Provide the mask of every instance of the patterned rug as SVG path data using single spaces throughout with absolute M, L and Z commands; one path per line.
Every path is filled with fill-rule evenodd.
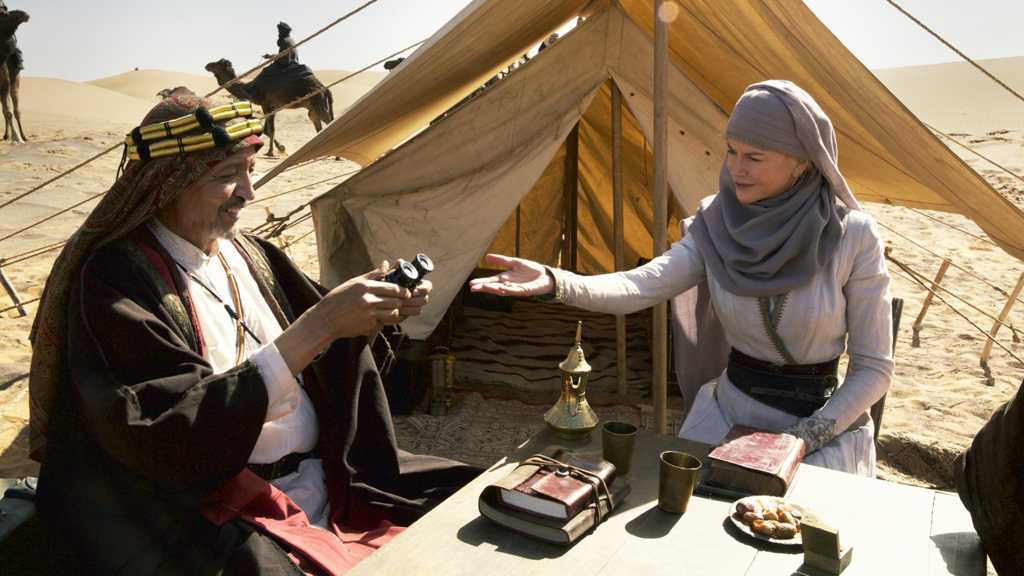
M 455 394 L 454 405 L 445 417 L 435 417 L 417 410 L 410 415 L 393 417 L 399 448 L 418 454 L 430 454 L 488 468 L 546 427 L 543 417 L 552 404 L 530 404 L 519 400 L 498 398 L 487 398 L 476 391 Z M 653 411 L 649 405 L 610 404 L 606 405 L 591 405 L 601 422 L 617 420 L 631 423 L 645 430 L 653 430 Z M 674 435 L 681 422 L 681 413 L 671 410 L 668 414 L 668 428 Z

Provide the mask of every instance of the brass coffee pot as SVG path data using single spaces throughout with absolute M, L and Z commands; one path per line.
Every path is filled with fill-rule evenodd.
M 559 366 L 561 382 L 561 396 L 554 406 L 545 414 L 545 420 L 554 435 L 560 438 L 571 440 L 585 439 L 598 424 L 599 419 L 586 400 L 585 392 L 586 384 L 591 368 L 587 363 L 581 345 L 582 320 L 577 327 L 575 342 L 566 359 Z

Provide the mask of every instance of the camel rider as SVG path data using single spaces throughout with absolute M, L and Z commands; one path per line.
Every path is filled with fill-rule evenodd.
M 290 83 L 314 77 L 313 71 L 307 66 L 299 63 L 296 49 L 291 51 L 266 66 L 260 73 L 248 90 L 251 100 L 259 100 L 259 96 L 264 92 L 280 88 Z M 280 52 L 284 52 L 296 44 L 290 35 L 292 29 L 286 22 L 279 22 L 277 26 L 278 36 L 277 44 Z M 269 59 L 274 56 L 266 53 L 262 58 Z

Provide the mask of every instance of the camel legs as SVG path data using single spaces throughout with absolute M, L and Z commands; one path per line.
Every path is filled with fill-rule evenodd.
M 20 134 L 21 142 L 27 142 L 27 138 L 21 124 L 20 117 L 19 95 L 20 85 L 20 71 L 15 71 L 15 72 L 10 80 L 10 86 L 9 91 L 12 104 L 14 118 L 17 124 L 17 132 Z
M 20 136 L 13 124 L 13 116 L 8 103 L 8 96 L 10 92 L 11 84 L 6 63 L 0 65 L 0 103 L 5 121 L 5 131 L 3 139 L 6 140 L 10 139 L 16 142 L 20 142 Z
M 329 100 L 325 94 L 321 94 L 312 100 L 309 106 L 307 107 L 309 120 L 314 124 L 316 132 L 320 132 L 323 126 L 330 123 L 333 119 L 330 110 Z
M 322 123 L 319 117 L 316 113 L 314 109 L 309 109 L 308 116 L 315 128 L 316 132 L 320 132 L 322 129 Z
M 264 126 L 263 133 L 269 138 L 269 144 L 266 156 L 270 157 L 274 157 L 274 146 L 275 142 L 274 135 L 274 124 L 275 116 L 264 117 Z
M 16 71 L 13 80 L 8 73 L 7 64 L 0 65 L 0 101 L 4 114 L 4 140 L 10 140 L 14 142 L 25 142 L 25 132 L 21 127 L 21 110 L 18 106 L 18 88 L 21 83 L 21 78 Z M 11 113 L 11 108 L 7 103 L 8 93 L 11 98 L 11 103 L 14 108 L 14 114 Z M 16 128 L 14 123 L 15 119 L 18 123 Z
M 264 119 L 264 128 L 263 133 L 269 138 L 269 144 L 267 152 L 265 155 L 268 157 L 274 157 L 275 145 L 278 152 L 285 154 L 286 150 L 285 146 L 275 140 L 275 116 L 271 115 L 273 110 L 268 111 L 265 109 L 267 115 Z

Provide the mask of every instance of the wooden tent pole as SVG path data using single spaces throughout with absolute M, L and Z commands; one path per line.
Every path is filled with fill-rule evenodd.
M 939 269 L 934 281 L 931 286 L 931 290 L 926 296 L 921 310 L 912 327 L 915 332 L 920 330 L 927 311 L 930 305 L 944 275 L 951 264 L 951 259 L 945 258 Z
M 19 312 L 20 316 L 25 317 L 27 314 L 20 297 L 4 271 L 2 266 L 0 266 L 0 282 L 8 293 Z
M 653 197 L 653 217 L 652 224 L 653 246 L 653 258 L 665 253 L 667 245 L 667 148 L 668 141 L 666 94 L 668 74 L 668 24 L 662 16 L 668 5 L 668 0 L 656 0 L 654 28 L 654 80 Z M 652 388 L 654 419 L 654 433 L 666 434 L 667 416 L 667 303 L 663 302 L 653 308 L 653 377 Z
M 578 172 L 578 145 L 579 121 L 577 123 L 566 138 L 566 150 L 563 186 L 565 209 L 564 215 L 562 267 L 577 273 L 577 244 Z
M 613 79 L 611 85 L 611 115 L 612 149 L 613 216 L 614 238 L 614 260 L 615 272 L 624 270 L 623 210 L 622 121 L 621 92 Z M 616 315 L 616 322 L 617 392 L 623 395 L 627 393 L 626 368 L 625 315 Z
M 520 258 L 521 256 L 521 248 L 520 244 L 521 232 L 521 203 L 516 207 L 515 218 L 515 257 Z
M 981 364 L 987 364 L 990 356 L 991 350 L 996 334 L 1009 313 L 1019 294 L 1024 286 L 1024 273 L 1022 273 L 1016 285 L 1010 295 L 1004 307 L 990 331 L 989 336 L 984 347 L 981 357 Z

